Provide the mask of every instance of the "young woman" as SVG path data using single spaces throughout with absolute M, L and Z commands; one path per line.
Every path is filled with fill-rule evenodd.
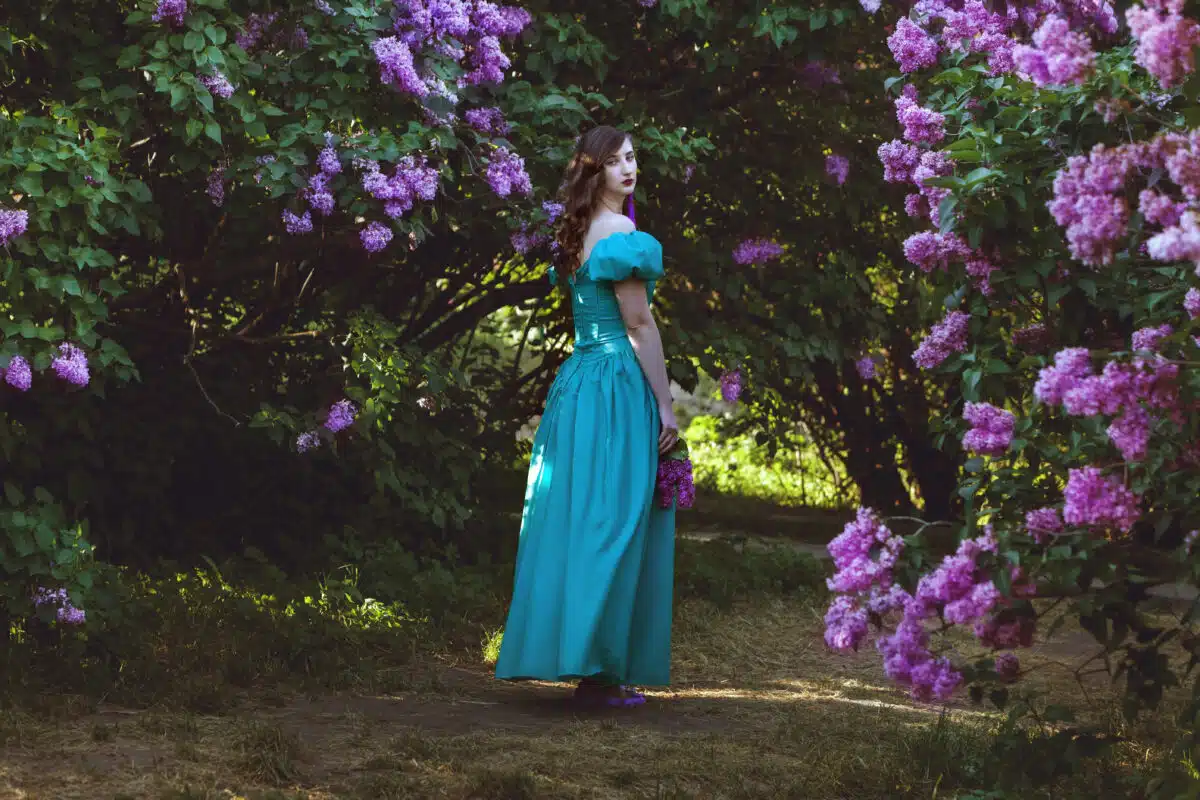
M 628 684 L 664 685 L 669 682 L 675 521 L 674 508 L 662 509 L 653 502 L 658 456 L 674 448 L 678 434 L 660 336 L 650 309 L 655 282 L 664 275 L 661 245 L 620 211 L 636 186 L 637 165 L 631 138 L 614 128 L 602 125 L 582 136 L 567 170 L 562 200 L 565 207 L 558 224 L 559 268 L 551 270 L 550 280 L 571 294 L 575 334 L 574 352 L 557 374 L 534 440 L 521 528 L 513 596 L 495 673 L 499 679 L 579 680 L 574 697 L 583 703 L 623 707 L 641 705 L 646 698 Z

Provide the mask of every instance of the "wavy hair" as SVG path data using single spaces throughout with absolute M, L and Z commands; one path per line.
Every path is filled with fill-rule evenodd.
M 564 181 L 559 193 L 559 201 L 565 206 L 556 226 L 555 238 L 560 250 L 560 272 L 572 276 L 580 267 L 583 244 L 592 216 L 598 203 L 602 187 L 605 160 L 618 152 L 626 140 L 630 138 L 628 134 L 613 127 L 604 125 L 593 128 L 580 137 L 574 154 L 566 169 Z

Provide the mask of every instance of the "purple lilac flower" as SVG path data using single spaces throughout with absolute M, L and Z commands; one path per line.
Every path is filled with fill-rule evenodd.
M 428 87 L 418 74 L 414 65 L 413 55 L 409 45 L 393 35 L 375 40 L 371 46 L 381 73 L 381 81 L 404 92 L 420 97 L 425 97 L 429 92 Z
M 902 72 L 908 73 L 932 66 L 937 63 L 939 49 L 938 45 L 928 33 L 905 17 L 900 19 L 893 33 L 888 38 L 887 43 Z
M 866 609 L 859 607 L 855 599 L 847 595 L 838 595 L 832 601 L 824 619 L 825 625 L 824 640 L 832 650 L 840 652 L 856 651 L 868 631 L 868 615 Z
M 1200 315 L 1200 290 L 1193 288 L 1189 288 L 1184 299 L 1184 308 L 1190 319 L 1194 319 Z
M 740 265 L 748 265 L 767 262 L 782 255 L 784 251 L 783 247 L 775 241 L 763 238 L 755 238 L 742 241 L 733 252 L 733 260 Z
M 514 153 L 510 153 L 506 147 L 500 147 L 493 154 L 489 162 L 484 176 L 492 189 L 500 198 L 507 198 L 513 191 L 528 195 L 532 193 L 532 185 L 529 177 L 525 170 L 524 159 Z
M 469 109 L 462 116 L 470 126 L 481 133 L 500 136 L 506 135 L 511 127 L 504 119 L 501 109 L 493 107 Z
M 865 12 L 873 15 L 881 8 L 882 0 L 860 0 L 860 5 Z
M 510 235 L 510 241 L 515 251 L 523 255 L 534 249 L 547 241 L 546 235 L 535 231 L 531 232 L 526 225 L 522 225 L 520 230 Z
M 218 71 L 210 75 L 203 75 L 199 76 L 198 81 L 211 93 L 223 99 L 227 99 L 231 97 L 235 90 L 235 88 L 229 81 L 225 75 Z
M 877 374 L 878 357 L 873 355 L 868 355 L 858 359 L 855 363 L 856 370 L 862 380 L 872 380 L 876 378 Z
M 166 21 L 170 24 L 177 27 L 183 25 L 185 16 L 188 11 L 188 0 L 158 0 L 156 9 L 152 16 L 154 22 Z
M 1044 542 L 1047 536 L 1061 533 L 1064 526 L 1059 510 L 1051 506 L 1028 511 L 1025 517 L 1025 526 L 1030 535 L 1038 542 Z
M 839 593 L 865 592 L 874 587 L 887 590 L 892 584 L 892 570 L 905 545 L 903 539 L 891 532 L 872 509 L 859 507 L 854 521 L 847 523 L 842 532 L 826 546 L 834 563 L 836 573 L 826 581 L 829 589 Z
M 58 377 L 76 386 L 82 387 L 88 385 L 90 377 L 86 355 L 76 346 L 68 342 L 64 342 L 59 345 L 59 355 L 53 359 L 51 365 Z
M 542 211 L 547 214 L 548 220 L 548 224 L 554 224 L 561 215 L 566 207 L 561 203 L 550 201 L 546 201 L 542 203 Z
M 1086 156 L 1071 156 L 1064 169 L 1059 170 L 1053 185 L 1054 197 L 1046 204 L 1057 223 L 1065 228 L 1072 256 L 1090 266 L 1106 265 L 1111 262 L 1127 231 L 1129 211 L 1124 195 L 1124 183 L 1135 165 L 1132 151 L 1098 145 Z M 1154 258 L 1155 240 L 1165 234 L 1160 234 L 1147 242 L 1147 246 Z
M 884 166 L 884 179 L 888 182 L 906 183 L 912 180 L 913 171 L 917 168 L 921 158 L 921 151 L 914 145 L 906 143 L 900 140 L 894 140 L 879 146 L 877 155 Z
M 317 159 L 317 165 L 323 174 L 330 177 L 339 174 L 342 170 L 342 165 L 338 157 L 336 149 L 331 146 L 327 146 L 319 152 Z
M 1011 335 L 1011 342 L 1014 347 L 1032 353 L 1041 352 L 1049 347 L 1053 343 L 1053 338 L 1047 327 L 1041 323 L 1035 323 L 1014 331 Z
M 28 391 L 31 386 L 32 373 L 28 361 L 20 355 L 14 355 L 4 371 L 4 380 L 11 386 L 21 391 Z
M 296 445 L 298 452 L 303 453 L 319 447 L 321 442 L 319 435 L 315 432 L 311 431 L 301 434 L 296 441 Z
M 657 4 L 658 0 L 638 0 L 639 4 L 640 5 L 645 8 L 654 8 Z
M 1008 652 L 1000 653 L 995 659 L 994 664 L 995 671 L 1002 681 L 1007 682 L 1013 681 L 1018 677 L 1020 670 L 1020 663 L 1018 658 L 1014 653 Z
M 1014 432 L 1015 418 L 1012 413 L 989 404 L 968 402 L 965 406 L 963 417 L 972 427 L 964 436 L 962 442 L 964 449 L 979 454 L 995 456 L 1003 455 L 1010 447 Z
M 974 625 L 974 633 L 982 644 L 995 650 L 1004 650 L 1031 646 L 1036 628 L 1036 620 L 1030 617 L 1007 614 L 994 614 Z
M 1028 75 L 1037 86 L 1082 84 L 1093 71 L 1095 59 L 1090 40 L 1085 33 L 1073 31 L 1068 21 L 1061 17 L 1051 14 L 1033 34 L 1033 46 L 1018 45 L 1013 48 L 1013 57 L 1018 70 Z
M 235 37 L 235 43 L 244 50 L 248 52 L 255 48 L 260 43 L 267 28 L 273 24 L 278 15 L 277 13 L 262 14 L 252 13 L 247 19 L 247 28 Z
M 52 591 L 44 587 L 40 587 L 35 593 L 33 599 L 35 606 L 40 606 L 48 604 L 52 604 L 57 607 L 56 618 L 61 623 L 69 625 L 81 625 L 86 619 L 86 614 L 84 610 L 74 607 L 66 590 L 62 588 Z
M 953 353 L 965 351 L 970 317 L 967 313 L 959 311 L 948 312 L 941 322 L 934 326 L 930 333 L 921 343 L 913 355 L 914 362 L 922 369 L 932 369 L 940 364 Z
M 722 398 L 726 403 L 735 404 L 739 401 L 743 388 L 742 375 L 739 369 L 722 371 L 719 380 Z
M 841 84 L 841 79 L 837 69 L 828 65 L 824 62 L 819 60 L 813 60 L 806 63 L 800 71 L 800 79 L 807 88 L 814 91 L 827 84 Z
M 1173 332 L 1172 325 L 1164 324 L 1156 327 L 1144 327 L 1134 332 L 1131 341 L 1132 349 L 1140 351 L 1152 351 L 1157 352 L 1160 348 L 1162 340 L 1170 336 Z
M 1178 202 L 1166 195 L 1151 189 L 1144 189 L 1139 195 L 1139 210 L 1148 223 L 1168 227 L 1177 225 L 1188 208 L 1188 204 L 1184 202 Z
M 900 96 L 895 103 L 897 119 L 904 128 L 903 136 L 907 140 L 916 144 L 937 144 L 945 138 L 945 117 L 940 113 L 920 106 L 909 96 Z
M 826 157 L 825 167 L 826 173 L 833 178 L 839 186 L 844 185 L 847 179 L 850 168 L 850 161 L 845 157 L 837 154 Z
M 311 232 L 313 228 L 311 213 L 307 210 L 299 217 L 291 211 L 285 209 L 282 214 L 282 219 L 289 234 L 301 234 Z
M 952 260 L 965 259 L 972 254 L 966 242 L 955 234 L 930 231 L 923 231 L 912 235 L 905 240 L 903 247 L 906 258 L 924 272 L 929 273 L 936 269 L 946 270 Z
M 390 228 L 378 222 L 371 222 L 360 231 L 360 239 L 365 250 L 369 253 L 375 253 L 381 251 L 389 244 L 393 237 L 393 233 Z
M 659 460 L 656 478 L 656 495 L 659 507 L 665 509 L 670 508 L 673 502 L 680 508 L 691 508 L 694 502 L 695 492 L 693 480 L 693 466 L 689 458 L 663 458 Z
M 1040 401 L 1048 405 L 1056 405 L 1062 402 L 1067 392 L 1076 387 L 1086 377 L 1092 374 L 1090 354 L 1087 348 L 1066 348 L 1056 353 L 1054 364 L 1041 370 L 1034 388 L 1034 395 Z
M 1064 490 L 1064 520 L 1070 526 L 1113 526 L 1124 532 L 1128 532 L 1140 515 L 1138 508 L 1139 499 L 1115 476 L 1107 476 L 1099 469 L 1092 466 L 1078 469 L 1070 468 L 1067 485 Z
M 0 208 L 0 246 L 7 246 L 12 240 L 26 233 L 28 222 L 28 211 L 22 210 L 12 210 Z
M 331 17 L 336 14 L 335 9 L 325 0 L 315 0 L 314 6 L 319 12 Z
M 211 169 L 206 182 L 206 193 L 210 198 L 213 204 L 219 207 L 223 205 L 225 196 L 224 168 L 219 166 Z
M 688 184 L 693 176 L 695 171 L 695 164 L 689 164 L 684 168 L 683 183 Z
M 351 401 L 344 399 L 333 404 L 329 410 L 324 426 L 333 433 L 337 433 L 351 425 L 359 412 L 357 408 Z
M 877 647 L 884 658 L 884 669 L 889 678 L 903 685 L 908 685 L 914 698 L 923 700 L 938 699 L 948 699 L 962 681 L 962 676 L 947 659 L 934 657 L 928 648 L 928 635 L 919 621 L 905 617 L 892 635 L 879 638 Z
M 1200 42 L 1200 26 L 1193 20 L 1182 15 L 1183 0 L 1148 0 L 1145 5 L 1135 6 L 1127 11 L 1126 18 L 1131 34 L 1138 43 L 1134 54 L 1135 61 L 1157 79 L 1163 88 L 1169 88 L 1182 82 L 1183 78 L 1194 70 L 1193 50 Z

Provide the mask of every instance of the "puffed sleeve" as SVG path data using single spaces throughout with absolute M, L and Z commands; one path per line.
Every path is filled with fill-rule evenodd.
M 594 247 L 589 259 L 589 272 L 593 280 L 616 282 L 633 277 L 650 282 L 663 278 L 664 272 L 661 244 L 652 236 L 639 231 L 628 233 L 613 234 L 602 240 Z

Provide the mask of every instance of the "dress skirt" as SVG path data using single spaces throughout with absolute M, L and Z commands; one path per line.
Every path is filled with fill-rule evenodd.
M 654 500 L 659 424 L 658 407 L 627 337 L 579 346 L 563 365 L 551 389 L 544 414 L 534 438 L 518 548 L 513 595 L 496 668 L 498 679 L 562 681 L 591 677 L 619 684 L 664 685 L 669 683 L 675 528 L 675 508 L 660 509 Z

